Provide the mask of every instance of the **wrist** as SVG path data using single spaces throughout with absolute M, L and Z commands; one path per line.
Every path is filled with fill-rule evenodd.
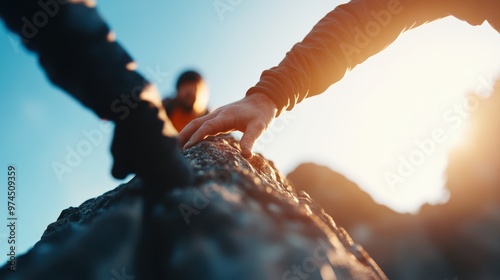
M 265 94 L 260 92 L 256 92 L 246 96 L 245 99 L 248 99 L 259 107 L 261 107 L 265 109 L 265 110 L 272 111 L 274 116 L 277 117 L 278 113 L 278 108 L 274 100 Z

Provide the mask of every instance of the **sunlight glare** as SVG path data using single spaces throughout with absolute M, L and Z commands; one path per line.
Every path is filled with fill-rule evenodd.
M 284 133 L 275 133 L 274 142 L 282 144 L 273 148 L 279 151 L 288 149 L 282 145 L 288 142 L 290 150 L 302 147 L 292 155 L 276 152 L 277 161 L 287 163 L 309 161 L 327 165 L 333 170 L 343 173 L 371 195 L 378 202 L 402 212 L 414 212 L 424 203 L 443 203 L 447 198 L 447 193 L 443 190 L 448 152 L 463 134 L 466 122 L 470 114 L 466 94 L 478 90 L 484 92 L 493 79 L 500 62 L 500 56 L 497 51 L 500 46 L 500 37 L 487 23 L 477 28 L 452 18 L 447 18 L 404 33 L 388 48 L 355 68 L 324 94 L 306 101 L 292 111 L 297 117 L 287 129 L 295 131 L 293 138 Z M 268 146 L 266 153 L 272 155 L 273 146 Z M 311 135 L 322 135 L 311 141 Z
M 365 71 L 378 74 L 365 83 L 366 87 L 357 90 L 370 91 L 361 107 L 362 114 L 356 114 L 362 127 L 361 134 L 370 139 L 369 143 L 358 143 L 362 146 L 363 162 L 356 163 L 360 168 L 356 173 L 358 178 L 374 187 L 386 197 L 392 197 L 393 202 L 402 209 L 410 205 L 442 201 L 440 197 L 445 181 L 444 175 L 447 164 L 448 152 L 463 134 L 467 120 L 474 108 L 465 95 L 477 89 L 484 92 L 486 79 L 491 84 L 493 71 L 500 63 L 494 48 L 477 48 L 480 44 L 489 42 L 490 38 L 473 35 L 469 38 L 461 34 L 491 27 L 485 25 L 474 28 L 454 20 L 445 21 L 422 27 L 402 36 L 399 41 L 378 56 L 372 64 L 366 67 Z M 498 37 L 493 40 L 498 46 Z M 428 201 L 421 201 L 423 197 Z

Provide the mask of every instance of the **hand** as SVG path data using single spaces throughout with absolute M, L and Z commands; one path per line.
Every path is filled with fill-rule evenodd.
M 163 109 L 150 102 L 145 101 L 141 101 L 136 108 L 132 108 L 130 115 L 123 120 L 116 121 L 115 131 L 111 149 L 114 160 L 112 171 L 112 175 L 116 178 L 121 179 L 125 178 L 128 174 L 134 173 L 141 177 L 148 185 L 154 188 L 148 190 L 164 190 L 173 187 L 185 186 L 191 183 L 193 175 L 189 162 L 183 157 L 178 146 L 178 140 L 173 137 L 166 137 L 170 133 L 175 133 L 172 131 L 168 132 L 169 121 Z
M 188 148 L 203 140 L 208 136 L 231 132 L 236 130 L 244 133 L 241 139 L 240 144 L 242 151 L 242 155 L 247 158 L 251 158 L 253 155 L 252 151 L 257 138 L 261 136 L 274 120 L 277 110 L 276 106 L 272 100 L 265 95 L 260 93 L 255 93 L 237 101 L 219 108 L 210 114 L 194 120 L 183 129 L 179 135 L 180 145 L 184 144 L 184 148 Z

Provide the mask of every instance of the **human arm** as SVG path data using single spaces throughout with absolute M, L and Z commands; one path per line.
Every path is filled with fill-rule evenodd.
M 337 7 L 318 22 L 302 41 L 294 46 L 286 55 L 279 65 L 263 72 L 258 83 L 247 91 L 246 95 L 257 93 L 263 93 L 269 96 L 276 104 L 278 108 L 278 114 L 285 110 L 291 110 L 298 103 L 304 99 L 322 93 L 330 86 L 341 79 L 346 73 L 375 54 L 380 52 L 397 39 L 400 34 L 421 25 L 447 16 L 452 15 L 473 25 L 479 25 L 488 19 L 498 31 L 498 13 L 500 13 L 500 1 L 491 0 L 354 0 Z
M 123 178 L 130 173 L 135 173 L 152 183 L 166 185 L 181 185 L 189 181 L 189 176 L 183 178 L 180 174 L 189 174 L 189 167 L 176 148 L 176 140 L 168 137 L 176 134 L 175 130 L 170 127 L 157 90 L 135 70 L 133 61 L 127 53 L 115 40 L 109 28 L 97 12 L 92 1 L 48 1 L 18 0 L 16 1 L 1 1 L 0 6 L 0 15 L 9 29 L 18 34 L 26 47 L 37 54 L 41 65 L 52 82 L 69 93 L 102 118 L 114 121 L 116 125 L 112 148 L 114 159 L 112 174 L 118 178 Z M 168 174 L 168 170 L 172 171 L 178 178 Z
M 499 1 L 483 0 L 476 1 L 464 0 L 417 0 L 353 0 L 348 3 L 337 7 L 318 22 L 302 42 L 295 45 L 286 55 L 279 65 L 263 72 L 259 82 L 247 91 L 246 97 L 256 94 L 265 94 L 275 103 L 278 115 L 285 110 L 291 110 L 294 106 L 305 98 L 319 94 L 326 90 L 329 86 L 341 79 L 345 73 L 375 54 L 381 51 L 395 40 L 403 32 L 423 24 L 452 14 L 472 24 L 480 24 L 486 19 L 493 19 L 497 18 L 488 5 L 498 5 Z M 222 115 L 211 118 L 210 129 L 200 126 L 200 131 L 217 133 L 220 126 L 226 122 Z M 197 130 L 191 129 L 180 133 L 181 142 L 191 139 L 195 141 L 189 141 L 188 146 L 204 138 L 198 133 L 194 139 L 189 136 Z M 247 138 L 254 139 L 264 132 L 259 131 Z M 234 126 L 245 127 L 243 123 Z

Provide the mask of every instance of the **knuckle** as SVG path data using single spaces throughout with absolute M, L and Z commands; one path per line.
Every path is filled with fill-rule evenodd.
M 267 125 L 263 122 L 259 122 L 261 121 L 254 123 L 254 125 L 253 125 L 256 130 L 261 131 L 265 130 L 267 127 Z
M 216 130 L 217 126 L 217 122 L 215 120 L 211 119 L 212 120 L 209 120 L 203 123 L 203 126 L 208 130 L 212 131 Z
M 198 118 L 193 120 L 190 122 L 189 123 L 187 126 L 187 127 L 191 127 L 198 126 L 203 123 L 203 116 L 202 118 Z

